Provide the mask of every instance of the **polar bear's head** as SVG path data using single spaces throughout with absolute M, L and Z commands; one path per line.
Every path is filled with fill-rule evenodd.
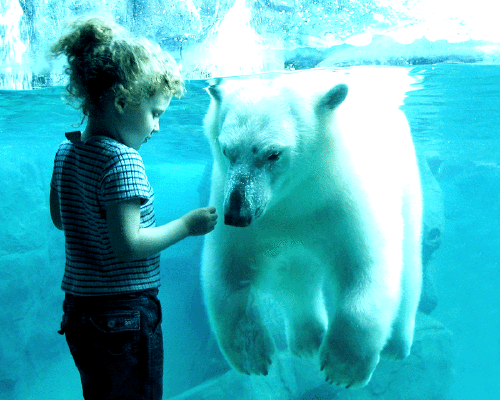
M 315 157 L 308 149 L 313 141 L 319 121 L 323 121 L 319 114 L 329 113 L 345 100 L 347 93 L 347 85 L 338 84 L 316 97 L 311 93 L 305 93 L 293 85 L 293 79 L 257 79 L 220 81 L 206 89 L 213 99 L 206 119 L 207 135 L 211 143 L 214 159 L 225 175 L 224 192 L 224 224 L 240 227 L 245 227 L 264 214 L 266 210 L 285 195 L 290 194 L 290 190 L 300 177 L 302 170 L 300 161 L 305 157 Z

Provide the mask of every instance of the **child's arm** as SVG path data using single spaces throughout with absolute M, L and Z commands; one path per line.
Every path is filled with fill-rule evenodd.
M 132 199 L 122 202 L 114 203 L 107 206 L 106 215 L 111 244 L 115 255 L 120 261 L 127 262 L 153 256 L 168 247 L 189 236 L 203 235 L 213 230 L 216 223 L 217 215 L 214 207 L 201 208 L 192 211 L 180 218 L 161 226 L 150 228 L 140 228 L 140 199 Z
M 60 211 L 59 199 L 57 193 L 54 189 L 51 188 L 50 193 L 50 212 L 53 223 L 57 229 L 61 230 L 63 229 Z

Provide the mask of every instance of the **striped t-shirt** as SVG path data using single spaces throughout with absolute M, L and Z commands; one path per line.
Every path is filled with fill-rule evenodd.
M 131 262 L 121 262 L 115 257 L 110 244 L 109 233 L 106 221 L 106 205 L 133 198 L 141 198 L 141 210 L 140 227 L 145 228 L 156 226 L 153 203 L 154 197 L 153 191 L 148 181 L 142 159 L 137 151 L 108 137 L 93 137 L 86 141 L 63 142 L 58 149 L 55 159 L 51 185 L 58 195 L 62 222 L 65 235 L 66 262 L 62 288 L 67 293 L 84 296 L 99 295 L 110 295 L 159 287 L 160 282 L 159 255 Z

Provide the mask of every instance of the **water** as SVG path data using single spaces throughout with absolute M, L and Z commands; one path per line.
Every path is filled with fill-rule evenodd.
M 500 255 L 498 226 L 500 221 L 500 96 L 500 66 L 456 65 L 442 65 L 431 67 L 425 67 L 423 89 L 410 93 L 405 109 L 413 130 L 417 149 L 438 151 L 443 161 L 437 178 L 444 195 L 446 225 L 441 246 L 436 252 L 433 262 L 436 266 L 436 282 L 439 288 L 439 305 L 432 315 L 443 323 L 452 331 L 456 352 L 454 384 L 452 389 L 453 399 L 500 399 L 500 387 L 498 380 L 500 373 L 500 309 L 496 300 L 500 287 Z
M 454 345 L 453 380 L 449 389 L 450 400 L 473 399 L 495 400 L 500 398 L 500 309 L 497 302 L 500 289 L 500 134 L 500 65 L 443 64 L 414 67 L 410 73 L 421 78 L 421 88 L 408 93 L 403 108 L 410 122 L 416 147 L 420 155 L 432 155 L 441 161 L 435 175 L 444 196 L 445 227 L 441 245 L 431 260 L 440 303 L 431 315 L 451 330 Z M 0 296 L 2 303 L 0 314 L 0 399 L 81 400 L 79 378 L 63 338 L 56 333 L 60 323 L 63 294 L 60 289 L 64 259 L 62 234 L 51 225 L 48 207 L 49 186 L 53 157 L 64 132 L 77 129 L 81 116 L 62 101 L 63 87 L 32 91 L 0 91 L 0 227 Z M 199 261 L 202 238 L 189 238 L 162 253 L 162 284 L 160 297 L 164 308 L 163 325 L 165 341 L 165 398 L 169 398 L 228 370 L 210 335 L 199 288 Z M 190 81 L 187 96 L 180 100 L 174 100 L 160 122 L 161 130 L 141 151 L 151 183 L 155 189 L 157 218 L 160 223 L 176 218 L 191 209 L 206 204 L 208 195 L 207 173 L 211 155 L 201 126 L 210 99 L 203 89 L 207 84 L 203 81 Z

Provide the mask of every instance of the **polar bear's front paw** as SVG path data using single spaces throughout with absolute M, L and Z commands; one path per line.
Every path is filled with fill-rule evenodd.
M 317 320 L 312 319 L 300 323 L 294 324 L 292 328 L 290 340 L 290 349 L 293 354 L 299 357 L 310 357 L 317 353 L 322 342 L 325 330 L 324 326 Z
M 401 360 L 407 357 L 410 353 L 412 342 L 412 337 L 399 337 L 394 335 L 387 343 L 384 348 L 381 354 L 382 358 L 390 360 Z
M 328 331 L 324 341 L 320 349 L 320 364 L 321 368 L 325 373 L 327 382 L 343 387 L 350 388 L 360 388 L 366 385 L 369 381 L 380 359 L 380 349 L 377 345 L 378 341 L 372 336 L 374 332 L 367 329 L 361 329 L 358 324 L 345 321 L 336 324 Z
M 379 360 L 379 353 L 356 354 L 354 349 L 345 348 L 340 343 L 329 346 L 323 346 L 320 352 L 320 362 L 321 368 L 325 373 L 326 381 L 332 384 L 347 388 L 360 388 L 364 386 L 368 383 Z
M 271 358 L 274 353 L 275 347 L 273 342 L 267 330 L 258 322 L 252 318 L 244 317 L 239 321 L 235 330 L 232 334 L 232 338 L 226 356 L 233 367 L 240 372 L 247 374 L 267 375 L 269 367 L 272 362 Z

